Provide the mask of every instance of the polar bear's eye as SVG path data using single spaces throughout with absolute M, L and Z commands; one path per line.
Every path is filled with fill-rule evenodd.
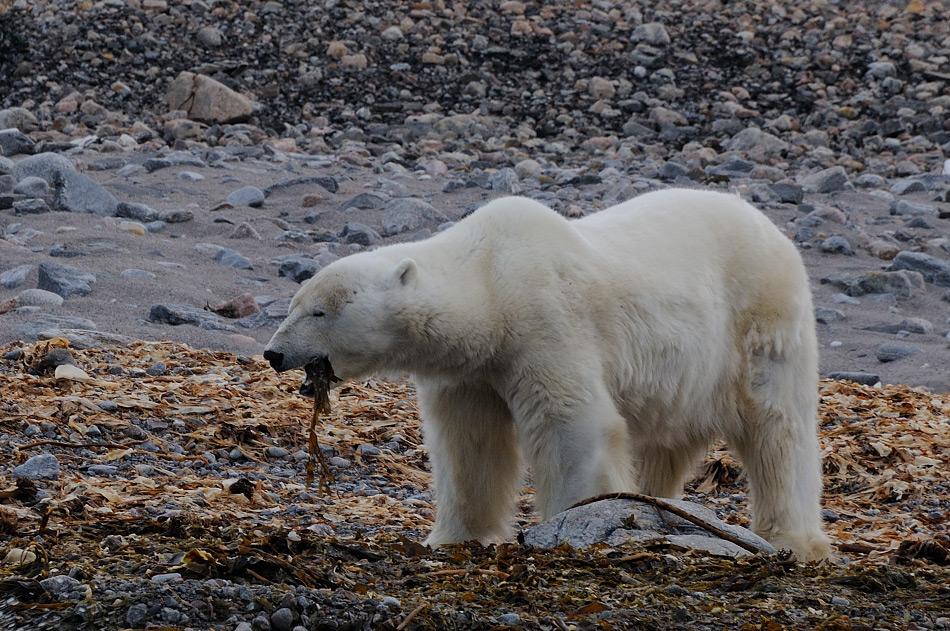
M 322 311 L 318 310 L 316 312 L 315 310 L 312 314 L 313 317 L 322 317 L 326 314 Z

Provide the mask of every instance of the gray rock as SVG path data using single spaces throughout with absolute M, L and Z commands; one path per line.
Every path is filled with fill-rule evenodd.
M 48 182 L 41 178 L 34 176 L 27 176 L 17 182 L 13 190 L 14 193 L 30 197 L 45 197 L 50 191 Z
M 54 198 L 54 205 L 57 209 L 69 212 L 89 213 L 104 216 L 115 216 L 119 201 L 111 193 L 86 175 L 73 171 L 65 171 L 54 178 L 52 185 L 55 191 Z
M 868 64 L 868 68 L 867 75 L 876 79 L 882 79 L 896 76 L 896 67 L 894 63 L 889 61 L 877 61 Z
M 143 165 L 137 164 L 127 164 L 121 168 L 116 172 L 119 176 L 127 178 L 135 175 L 139 175 L 147 172 L 147 169 Z
M 174 209 L 170 210 L 165 210 L 160 212 L 160 221 L 172 224 L 189 222 L 193 220 L 194 216 L 192 211 L 185 209 Z
M 864 327 L 864 330 L 892 334 L 897 334 L 901 332 L 905 332 L 919 334 L 931 334 L 934 330 L 934 326 L 930 321 L 923 318 L 907 318 L 898 323 L 886 324 L 878 324 Z
M 839 191 L 844 189 L 848 182 L 848 177 L 844 168 L 840 166 L 834 166 L 806 176 L 800 180 L 803 191 L 810 193 L 830 193 Z
M 919 352 L 919 348 L 893 343 L 884 343 L 879 346 L 876 352 L 877 359 L 882 363 L 887 363 L 900 360 Z
M 167 371 L 166 365 L 162 362 L 157 362 L 146 369 L 146 374 L 150 376 L 156 377 L 165 375 Z
M 636 27 L 631 35 L 632 42 L 642 42 L 656 46 L 664 46 L 671 43 L 670 37 L 662 23 L 656 22 L 642 24 Z
M 803 199 L 803 191 L 802 187 L 791 183 L 778 182 L 771 185 L 772 190 L 780 202 L 794 204 L 800 204 Z
M 143 626 L 149 617 L 147 605 L 140 603 L 130 606 L 126 615 L 126 623 L 132 628 L 139 628 Z
M 150 580 L 156 584 L 163 584 L 168 583 L 177 582 L 182 580 L 182 574 L 175 572 L 171 573 L 166 573 L 153 575 Z
M 16 479 L 27 479 L 32 480 L 47 479 L 54 480 L 58 479 L 60 471 L 60 465 L 54 454 L 44 453 L 31 457 L 22 464 L 14 468 L 12 476 Z
M 41 198 L 33 198 L 15 201 L 13 204 L 14 215 L 30 215 L 41 214 L 50 212 L 50 208 L 45 200 Z
M 265 192 L 254 186 L 245 186 L 230 193 L 227 197 L 227 202 L 235 206 L 242 206 L 259 207 L 263 205 L 265 198 Z
M 80 349 L 99 348 L 112 345 L 127 346 L 136 340 L 128 336 L 93 330 L 96 326 L 90 321 L 84 321 L 92 325 L 92 329 L 47 327 L 36 335 L 36 339 L 43 340 L 58 338 L 64 338 L 68 340 L 71 348 Z
M 272 628 L 276 631 L 292 631 L 294 623 L 294 615 L 292 610 L 286 607 L 282 607 L 271 614 L 270 621 Z
M 886 182 L 883 177 L 875 174 L 866 174 L 859 175 L 854 181 L 854 185 L 864 188 L 881 188 L 885 186 Z
M 189 171 L 180 171 L 176 176 L 177 179 L 188 182 L 195 182 L 204 180 L 205 176 L 195 172 Z
M 542 173 L 542 166 L 538 161 L 531 159 L 526 159 L 517 163 L 514 167 L 515 171 L 519 178 L 538 178 Z
M 134 268 L 129 268 L 119 273 L 120 277 L 127 280 L 152 280 L 156 278 L 156 274 L 148 271 Z
M 888 271 L 907 270 L 921 274 L 926 281 L 942 287 L 950 287 L 950 262 L 925 253 L 904 250 L 898 253 L 888 268 Z
M 850 381 L 865 385 L 873 386 L 881 381 L 879 376 L 875 374 L 863 372 L 838 371 L 829 373 L 828 377 L 835 380 Z
M 345 243 L 356 244 L 368 247 L 377 243 L 381 240 L 379 233 L 364 224 L 356 222 L 347 222 L 341 230 L 338 236 Z
M 825 307 L 815 307 L 815 315 L 817 323 L 827 324 L 846 319 L 845 314 L 839 310 Z
M 0 175 L 14 175 L 16 166 L 16 163 L 12 160 L 8 158 L 0 156 Z
M 0 155 L 7 156 L 12 156 L 24 153 L 33 153 L 34 142 L 22 132 L 14 128 L 7 129 L 0 129 Z
M 250 224 L 246 222 L 242 222 L 241 224 L 237 225 L 234 229 L 227 237 L 231 239 L 249 239 L 261 240 L 262 237 L 258 231 Z
M 213 259 L 220 264 L 237 269 L 253 270 L 253 265 L 250 259 L 231 248 L 221 248 Z
M 905 200 L 896 200 L 891 204 L 890 211 L 890 215 L 911 216 L 931 216 L 935 217 L 939 216 L 939 210 L 935 207 L 927 204 Z
M 733 178 L 742 178 L 749 177 L 755 165 L 753 162 L 734 156 L 730 156 L 726 161 L 721 164 L 713 166 L 707 166 L 704 170 L 706 174 L 715 176 Z
M 734 135 L 726 144 L 727 150 L 746 152 L 761 155 L 773 155 L 778 154 L 788 149 L 788 143 L 775 136 L 764 131 L 758 127 L 751 126 Z
M 221 46 L 223 42 L 223 38 L 221 32 L 216 28 L 212 26 L 204 26 L 197 33 L 196 38 L 199 43 L 208 48 L 217 48 Z
M 440 223 L 447 221 L 447 217 L 425 201 L 415 198 L 401 198 L 389 202 L 384 209 L 382 219 L 382 235 L 387 237 L 420 229 L 429 223 Z
M 56 307 L 61 306 L 64 300 L 63 297 L 55 293 L 41 289 L 26 289 L 16 296 L 16 302 L 18 306 L 35 306 L 44 307 L 49 306 Z
M 650 504 L 633 500 L 617 499 L 596 502 L 568 510 L 524 531 L 524 540 L 527 545 L 543 548 L 552 548 L 566 543 L 577 548 L 585 547 L 598 543 L 619 546 L 630 541 L 664 540 L 675 545 L 704 550 L 716 555 L 739 557 L 751 554 L 748 550 L 725 540 L 720 539 L 708 531 L 677 516 L 658 509 Z M 727 524 L 718 519 L 713 511 L 697 504 L 681 500 L 664 500 L 669 503 L 723 529 L 761 552 L 772 554 L 776 551 L 768 542 L 744 528 Z
M 896 195 L 902 195 L 917 192 L 921 192 L 927 190 L 926 186 L 922 181 L 915 179 L 905 179 L 897 182 L 890 187 L 890 192 Z
M 821 279 L 821 284 L 829 284 L 843 289 L 846 294 L 853 297 L 862 296 L 868 294 L 892 294 L 902 299 L 909 298 L 918 289 L 922 289 L 924 285 L 924 278 L 921 273 L 914 271 L 887 271 L 885 272 L 868 272 L 860 274 L 837 273 Z
M 175 304 L 164 305 L 160 304 L 150 307 L 148 319 L 152 322 L 168 324 L 174 326 L 186 324 L 196 326 L 202 329 L 227 331 L 232 332 L 237 331 L 234 327 L 223 322 L 215 313 L 187 305 Z
M 266 453 L 268 457 L 278 459 L 285 458 L 289 455 L 289 451 L 281 447 L 275 446 L 270 446 L 266 449 Z
M 208 76 L 182 71 L 169 85 L 167 93 L 167 103 L 170 110 L 186 110 L 190 119 L 208 123 L 231 123 L 244 121 L 250 117 L 253 112 L 253 105 L 249 99 Z
M 279 277 L 288 277 L 292 279 L 296 282 L 301 283 L 315 275 L 318 270 L 322 267 L 316 260 L 302 255 L 292 255 L 280 258 L 278 273 Z
M 521 624 L 521 620 L 520 616 L 516 613 L 505 613 L 497 616 L 498 624 L 506 626 L 518 626 Z
M 517 174 L 513 168 L 503 168 L 493 173 L 489 176 L 487 181 L 489 190 L 512 194 L 520 193 L 522 188 Z
M 820 244 L 820 248 L 823 252 L 837 254 L 849 255 L 854 255 L 854 251 L 846 238 L 836 235 L 826 239 Z
M 42 587 L 58 600 L 62 601 L 67 600 L 80 600 L 84 598 L 87 592 L 87 588 L 77 580 L 67 575 L 56 575 L 40 581 L 40 586 Z
M 16 184 L 15 180 L 11 174 L 2 174 L 0 177 L 0 194 L 4 194 L 4 196 L 8 196 L 12 192 L 14 192 L 15 184 Z
M 174 151 L 156 158 L 150 158 L 144 162 L 143 167 L 147 172 L 152 172 L 166 168 L 179 166 L 206 167 L 208 163 L 186 151 Z
M 145 223 L 151 222 L 159 219 L 160 213 L 156 210 L 144 204 L 131 202 L 122 202 L 117 204 L 115 216 L 119 217 L 126 218 Z
M 6 289 L 15 289 L 24 283 L 27 277 L 34 267 L 32 264 L 23 264 L 0 273 L 0 285 Z
M 97 327 L 95 323 L 89 319 L 73 316 L 64 316 L 55 314 L 41 313 L 31 320 L 18 325 L 15 331 L 22 339 L 39 339 L 44 332 L 52 330 L 67 329 L 75 329 L 95 331 Z
M 7 129 L 14 128 L 25 133 L 29 133 L 37 129 L 39 125 L 38 121 L 34 115 L 27 109 L 20 107 L 13 107 L 0 110 L 0 129 Z
M 52 263 L 41 263 L 39 267 L 39 276 L 38 287 L 55 293 L 65 298 L 75 295 L 84 296 L 92 292 L 92 286 L 97 280 L 95 275 L 78 269 L 74 267 Z
M 277 192 L 282 192 L 292 188 L 314 184 L 318 185 L 330 193 L 336 193 L 339 189 L 339 185 L 336 179 L 331 176 L 301 176 L 278 182 L 263 189 L 267 197 Z
M 96 464 L 88 466 L 85 470 L 90 474 L 99 476 L 110 477 L 115 476 L 118 471 L 118 466 Z
M 678 178 L 689 177 L 689 170 L 686 166 L 674 161 L 667 161 L 660 167 L 659 174 L 660 178 L 668 181 L 672 181 Z
M 52 186 L 65 173 L 75 172 L 75 166 L 68 158 L 56 153 L 47 152 L 34 155 L 17 162 L 14 171 L 14 175 L 18 182 L 29 176 L 39 177 Z
M 346 210 L 350 208 L 367 209 L 375 209 L 383 207 L 386 201 L 384 197 L 376 194 L 363 192 L 351 198 L 342 204 L 341 210 Z

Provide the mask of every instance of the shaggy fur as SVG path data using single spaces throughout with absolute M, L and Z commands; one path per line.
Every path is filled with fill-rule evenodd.
M 653 192 L 576 221 L 568 221 L 541 204 L 518 196 L 495 200 L 445 231 L 422 242 L 392 245 L 335 261 L 303 285 L 267 349 L 284 354 L 279 370 L 299 368 L 316 355 L 327 355 L 341 378 L 410 372 L 416 380 L 435 485 L 438 518 L 426 543 L 434 545 L 469 540 L 494 541 L 508 537 L 524 459 L 532 469 L 540 512 L 546 519 L 584 498 L 603 493 L 635 490 L 662 497 L 675 497 L 713 439 L 724 437 L 745 466 L 750 481 L 754 531 L 807 560 L 828 556 L 829 544 L 820 527 L 820 459 L 817 441 L 817 355 L 812 304 L 806 273 L 797 250 L 764 215 L 734 195 L 688 190 Z

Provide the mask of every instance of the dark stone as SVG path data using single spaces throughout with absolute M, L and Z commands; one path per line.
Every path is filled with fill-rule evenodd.
M 865 385 L 872 386 L 879 382 L 880 382 L 880 377 L 876 374 L 861 372 L 838 371 L 829 373 L 828 377 L 831 379 L 846 381 L 850 381 Z

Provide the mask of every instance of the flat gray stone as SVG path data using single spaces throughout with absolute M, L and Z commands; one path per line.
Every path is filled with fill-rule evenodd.
M 115 196 L 89 177 L 83 174 L 73 171 L 65 171 L 54 179 L 53 186 L 55 190 L 54 205 L 60 210 L 69 212 L 88 213 L 103 216 L 115 216 L 119 202 Z
M 49 194 L 50 190 L 48 182 L 42 178 L 34 176 L 27 176 L 18 181 L 13 190 L 14 193 L 30 197 L 43 197 Z
M 362 223 L 356 222 L 347 222 L 341 230 L 338 236 L 344 243 L 357 244 L 366 247 L 374 245 L 381 240 L 381 236 L 376 231 Z
M 264 189 L 265 194 L 269 197 L 273 193 L 285 191 L 292 188 L 301 187 L 307 187 L 310 185 L 315 184 L 331 193 L 336 193 L 339 189 L 339 185 L 336 179 L 331 176 L 301 176 L 278 182 L 269 186 Z
M 887 363 L 900 360 L 911 356 L 920 351 L 917 348 L 905 345 L 892 343 L 884 343 L 879 346 L 876 353 L 877 360 L 883 363 Z
M 151 322 L 168 324 L 174 326 L 186 324 L 196 326 L 205 330 L 237 331 L 234 327 L 225 323 L 214 313 L 188 305 L 174 304 L 165 305 L 160 304 L 151 306 L 148 318 Z
M 930 216 L 935 217 L 939 216 L 939 210 L 934 206 L 927 204 L 905 200 L 896 200 L 891 204 L 890 211 L 890 215 L 907 216 Z
M 7 289 L 15 289 L 24 283 L 27 277 L 34 267 L 32 264 L 25 264 L 3 271 L 0 275 L 0 285 Z
M 57 178 L 68 172 L 75 172 L 75 165 L 66 157 L 56 153 L 48 152 L 34 155 L 17 162 L 14 171 L 15 178 L 19 181 L 30 176 L 39 177 L 52 186 Z
M 63 304 L 64 300 L 63 297 L 55 293 L 41 289 L 26 289 L 16 296 L 16 302 L 18 306 L 37 306 L 44 307 L 48 306 L 57 307 Z
M 5 129 L 14 128 L 26 133 L 30 133 L 38 128 L 39 124 L 35 116 L 27 109 L 20 107 L 12 107 L 0 110 L 0 129 Z
M 415 198 L 401 198 L 393 200 L 387 204 L 383 211 L 382 222 L 382 236 L 391 236 L 420 229 L 427 224 L 439 224 L 449 220 L 445 215 L 423 200 Z
M 17 326 L 15 332 L 21 339 L 32 340 L 40 339 L 41 333 L 57 329 L 76 329 L 94 331 L 98 328 L 93 321 L 81 317 L 42 313 L 38 313 L 35 318 Z
M 233 206 L 241 206 L 258 207 L 262 206 L 265 200 L 265 193 L 260 188 L 253 186 L 245 186 L 230 193 L 227 197 L 226 201 Z
M 950 262 L 922 252 L 915 252 L 905 250 L 898 253 L 888 268 L 889 271 L 905 270 L 920 273 L 926 281 L 942 287 L 950 287 Z
M 849 296 L 856 297 L 868 294 L 892 294 L 899 298 L 904 299 L 911 297 L 917 290 L 924 288 L 924 277 L 920 272 L 908 270 L 901 271 L 869 272 L 859 274 L 837 273 L 821 279 L 821 284 L 829 284 L 842 289 Z
M 845 314 L 839 310 L 825 307 L 816 307 L 815 312 L 816 322 L 826 324 L 846 319 Z
M 0 155 L 7 156 L 12 156 L 25 153 L 33 153 L 34 142 L 20 130 L 13 128 L 7 129 L 0 129 Z
M 13 204 L 13 210 L 15 215 L 30 215 L 41 214 L 50 212 L 49 206 L 45 200 L 41 198 L 32 198 L 15 201 Z
M 122 202 L 117 204 L 115 216 L 119 217 L 126 218 L 145 223 L 160 219 L 160 212 L 142 203 L 126 202 Z
M 848 178 L 847 173 L 843 167 L 839 166 L 834 166 L 806 176 L 800 180 L 801 185 L 804 191 L 810 193 L 830 193 L 843 190 L 848 182 Z
M 36 480 L 45 479 L 54 480 L 58 479 L 60 468 L 58 461 L 54 455 L 47 453 L 34 456 L 30 458 L 20 465 L 14 468 L 12 476 L 16 479 L 23 479 Z
M 39 340 L 46 340 L 60 337 L 68 340 L 71 348 L 81 349 L 99 348 L 109 346 L 126 346 L 135 341 L 133 337 L 88 329 L 72 328 L 50 328 L 41 331 L 35 336 Z
M 527 545 L 543 548 L 551 548 L 566 544 L 576 548 L 586 547 L 598 543 L 619 546 L 632 541 L 664 541 L 687 548 L 704 550 L 717 555 L 737 557 L 751 554 L 748 550 L 719 538 L 707 530 L 675 515 L 660 510 L 651 504 L 630 499 L 614 499 L 599 501 L 562 512 L 545 522 L 524 530 L 524 540 Z M 691 502 L 670 499 L 665 501 L 727 532 L 763 553 L 776 553 L 773 546 L 747 529 L 721 522 L 712 510 Z
M 39 276 L 38 287 L 57 294 L 65 298 L 75 295 L 83 296 L 91 293 L 93 285 L 97 280 L 95 275 L 78 269 L 74 267 L 52 263 L 41 263 L 39 267 Z
M 881 381 L 879 375 L 871 373 L 852 371 L 836 371 L 828 374 L 828 377 L 835 380 L 850 381 L 869 386 L 873 386 Z

